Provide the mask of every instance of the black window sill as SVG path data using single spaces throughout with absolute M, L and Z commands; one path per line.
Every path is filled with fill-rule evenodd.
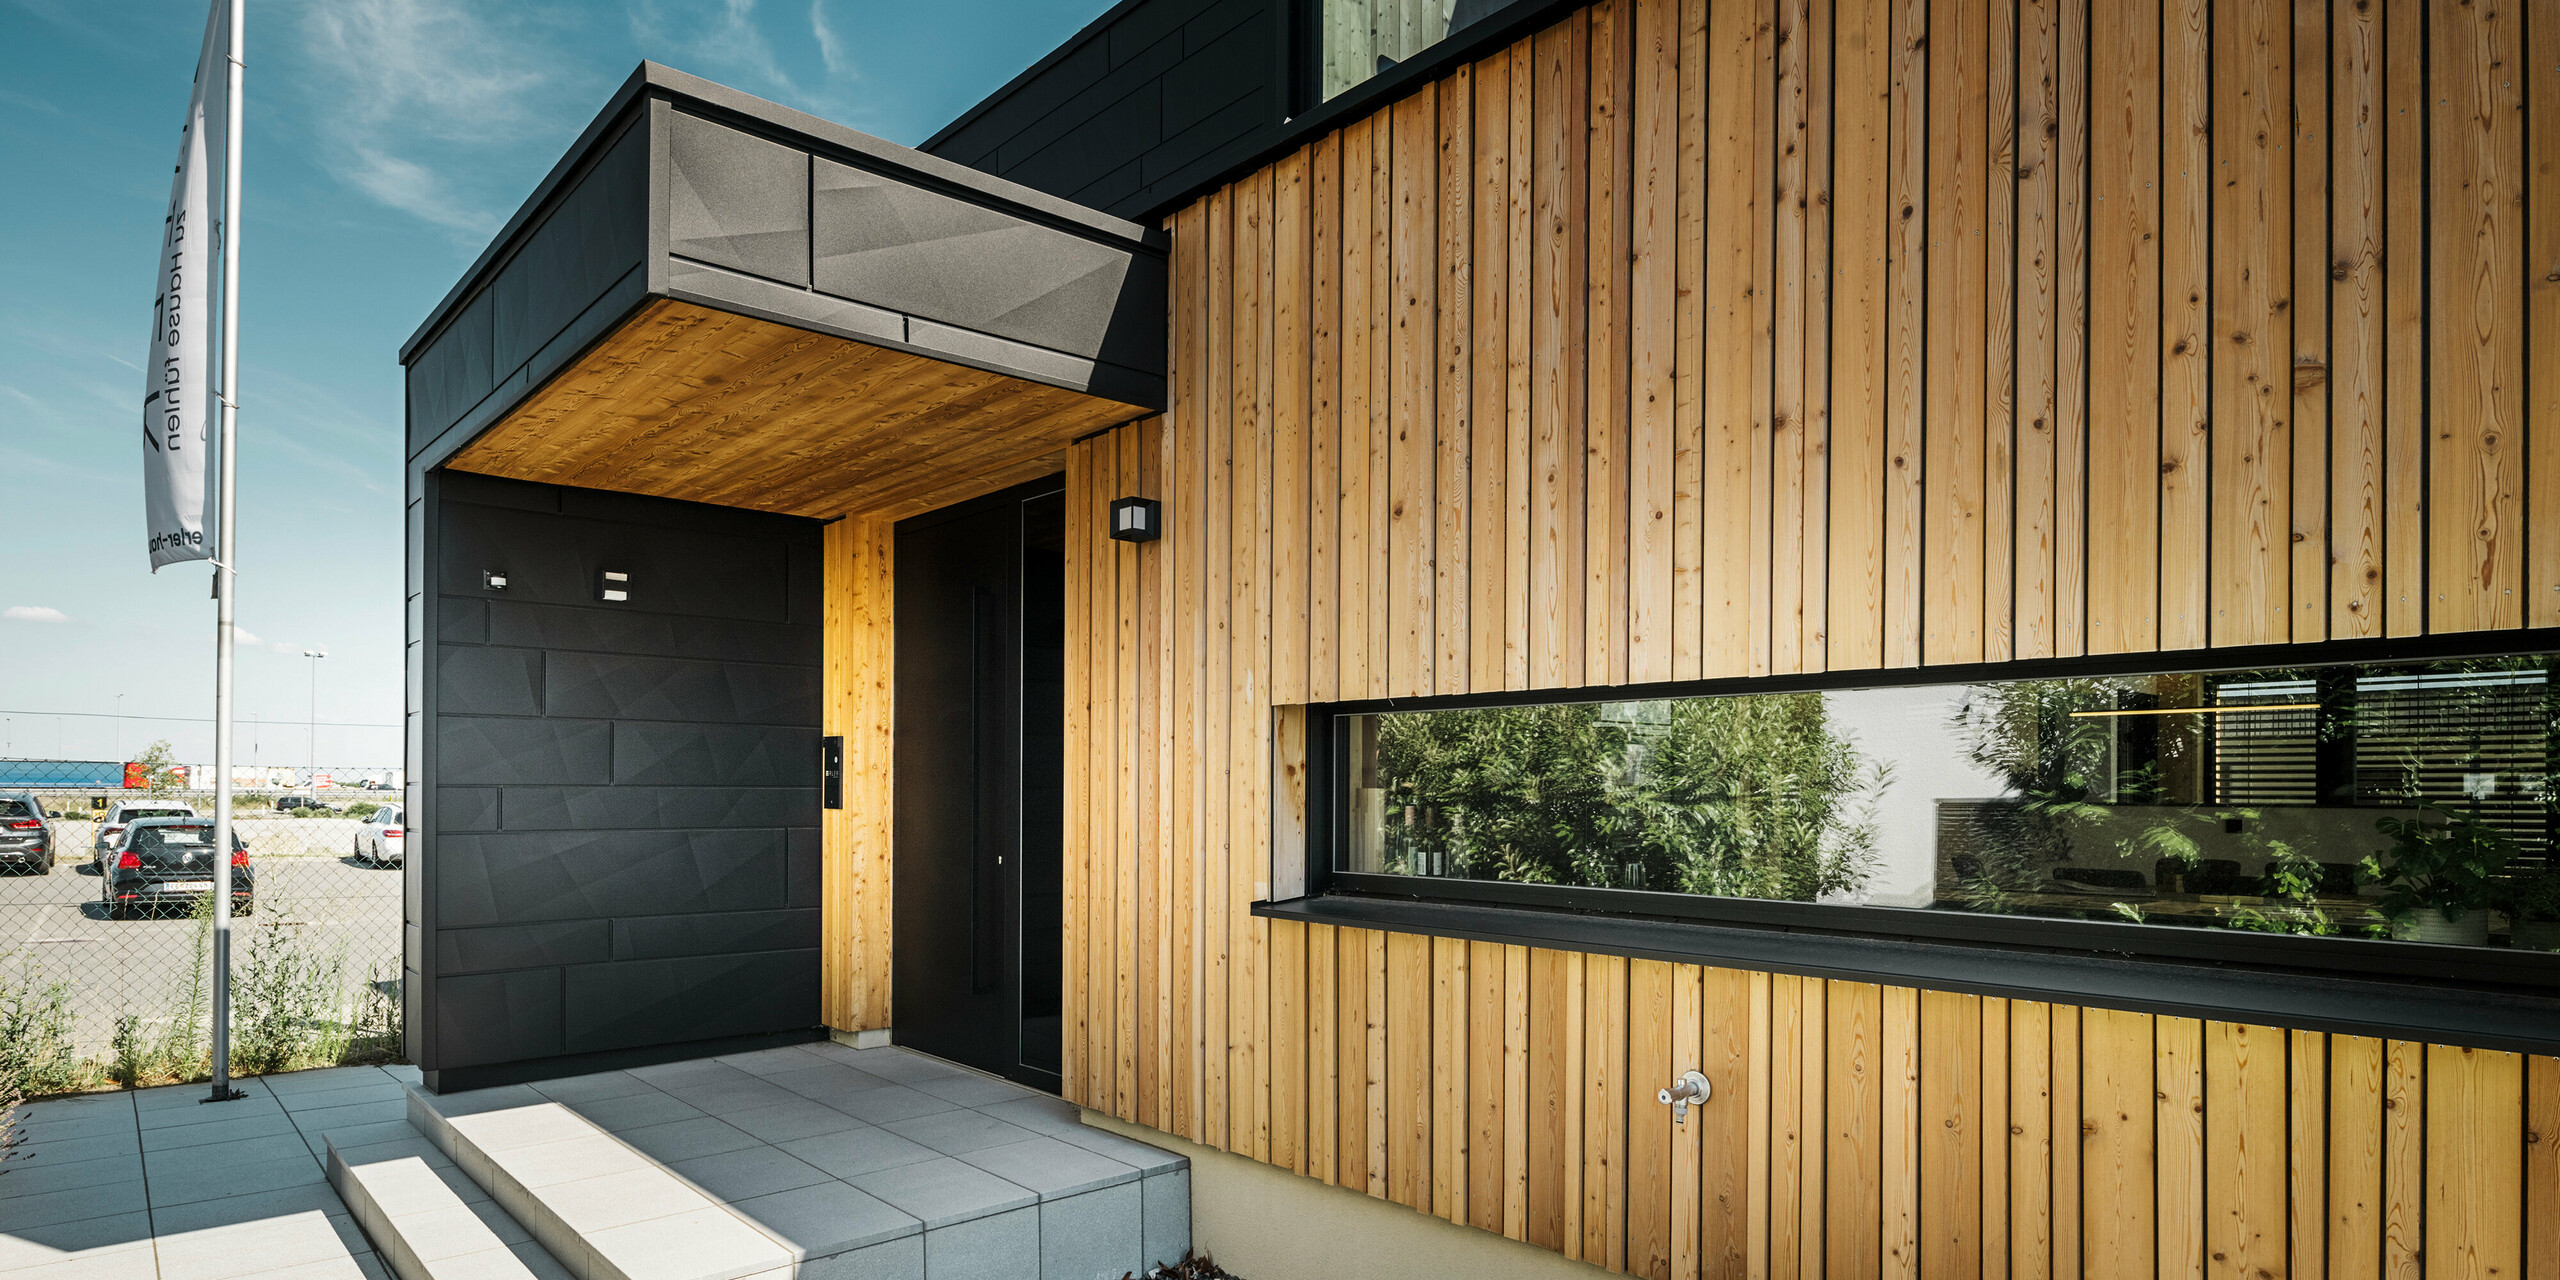
M 2542 1054 L 2560 1052 L 2560 994 L 2542 988 L 2365 973 L 2344 975 L 2241 962 L 2142 957 L 2099 951 L 1975 944 L 1592 913 L 1543 907 L 1441 901 L 1337 892 L 1251 906 L 1254 915 L 1267 918 L 2041 1001 L 2318 1031 Z M 2412 968 L 2423 967 L 2445 948 L 2371 942 L 2374 948 L 2405 948 Z

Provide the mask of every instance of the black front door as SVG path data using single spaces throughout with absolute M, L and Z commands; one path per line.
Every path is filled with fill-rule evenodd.
M 900 1044 L 1050 1089 L 1058 1087 L 1063 675 L 1063 492 L 1053 478 L 899 523 L 895 545 L 894 1039 Z

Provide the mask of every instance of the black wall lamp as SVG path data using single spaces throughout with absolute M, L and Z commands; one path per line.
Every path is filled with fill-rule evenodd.
M 482 574 L 484 590 L 501 591 L 508 587 L 508 579 L 506 573 L 500 570 L 484 570 Z
M 627 602 L 629 598 L 630 577 L 626 572 L 606 570 L 601 572 L 599 580 L 599 600 L 606 602 Z
M 1159 500 L 1136 497 L 1125 497 L 1114 500 L 1110 505 L 1111 520 L 1109 535 L 1114 540 L 1135 543 L 1153 541 L 1161 536 L 1162 505 Z

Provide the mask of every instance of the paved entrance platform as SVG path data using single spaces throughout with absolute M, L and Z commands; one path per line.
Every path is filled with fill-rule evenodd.
M 359 1067 L 294 1073 L 237 1082 L 247 1098 L 207 1105 L 202 1084 L 38 1101 L 18 1110 L 25 1142 L 0 1171 L 0 1276 L 8 1280 L 228 1280 L 249 1277 L 307 1280 L 386 1280 L 386 1268 L 324 1176 L 328 1142 L 377 1142 L 408 1131 L 406 1087 L 418 1079 L 414 1069 Z
M 404 1279 L 730 1280 L 822 1275 L 830 1280 L 1116 1280 L 1180 1258 L 1189 1245 L 1189 1172 L 1186 1158 L 1082 1124 L 1075 1108 L 1057 1099 L 908 1050 L 818 1044 L 442 1096 L 408 1091 L 409 1133 L 371 1144 L 333 1141 L 330 1174 L 370 1238 Z

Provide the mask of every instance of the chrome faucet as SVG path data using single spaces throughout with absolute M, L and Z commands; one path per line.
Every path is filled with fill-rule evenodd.
M 1658 1091 L 1658 1101 L 1673 1108 L 1675 1124 L 1684 1124 L 1686 1113 L 1691 1104 L 1702 1105 L 1711 1097 L 1711 1083 L 1700 1071 L 1692 1070 L 1681 1076 L 1671 1087 Z

